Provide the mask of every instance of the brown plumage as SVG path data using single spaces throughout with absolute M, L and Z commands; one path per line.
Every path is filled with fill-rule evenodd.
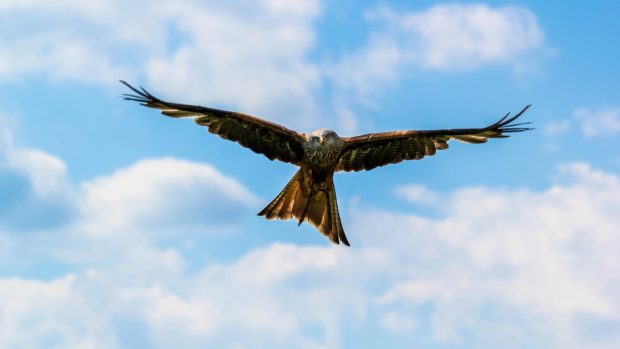
M 454 139 L 469 143 L 484 143 L 490 138 L 505 138 L 511 133 L 529 130 L 525 123 L 513 123 L 529 108 L 529 104 L 512 118 L 508 114 L 492 125 L 482 128 L 434 130 L 419 131 L 415 130 L 377 133 L 341 138 L 333 130 L 321 129 L 307 134 L 295 132 L 280 125 L 246 114 L 198 106 L 166 102 L 155 97 L 143 89 L 137 89 L 125 82 L 120 81 L 136 94 L 124 94 L 124 99 L 138 102 L 147 107 L 158 109 L 165 115 L 176 118 L 192 116 L 197 124 L 208 127 L 209 132 L 238 143 L 273 160 L 278 160 L 300 166 L 299 170 L 275 199 L 258 214 L 269 219 L 298 219 L 299 224 L 307 220 L 333 242 L 349 245 L 340 220 L 333 178 L 334 172 L 370 170 L 380 166 L 434 155 L 437 150 L 447 149 L 449 140 Z

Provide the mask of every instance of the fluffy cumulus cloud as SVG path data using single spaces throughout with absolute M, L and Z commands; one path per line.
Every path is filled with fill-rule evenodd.
M 0 205 L 0 226 L 15 229 L 35 229 L 49 227 L 59 224 L 67 219 L 72 208 L 72 191 L 66 176 L 66 164 L 60 159 L 39 150 L 16 146 L 11 133 L 4 129 L 0 135 L 0 191 L 2 198 Z
M 430 69 L 446 70 L 474 68 L 486 63 L 503 62 L 510 63 L 526 52 L 541 45 L 543 40 L 543 34 L 533 13 L 525 8 L 512 6 L 493 8 L 483 5 L 465 5 L 454 4 L 435 6 L 423 12 L 403 15 L 387 12 L 382 13 L 407 35 L 413 38 L 411 58 L 420 61 L 423 67 Z
M 443 217 L 431 219 L 416 215 L 397 215 L 387 212 L 375 211 L 362 217 L 365 244 L 383 245 L 390 249 L 395 262 L 404 266 L 392 284 L 377 299 L 379 306 L 404 308 L 417 315 L 418 328 L 431 328 L 431 336 L 439 341 L 497 346 L 510 339 L 512 347 L 556 347 L 614 347 L 620 343 L 617 330 L 620 325 L 620 304 L 614 295 L 619 291 L 620 279 L 615 271 L 620 262 L 616 252 L 620 246 L 620 239 L 616 231 L 619 223 L 614 213 L 619 207 L 620 179 L 616 176 L 597 171 L 584 164 L 570 164 L 559 169 L 559 182 L 541 193 L 527 190 L 499 191 L 483 187 L 462 189 L 450 194 L 436 194 L 435 201 L 418 201 L 420 190 L 400 189 L 403 195 L 417 205 L 430 205 Z
M 230 213 L 258 205 L 258 199 L 238 182 L 222 174 L 210 165 L 172 158 L 146 159 L 108 175 L 86 181 L 77 186 L 72 185 L 67 176 L 66 164 L 60 159 L 43 151 L 14 145 L 10 131 L 4 131 L 0 145 L 0 175 L 3 179 L 2 191 L 3 195 L 3 221 L 13 217 L 12 213 L 26 211 L 32 215 L 33 206 L 48 204 L 47 209 L 54 213 L 58 207 L 71 207 L 73 221 L 86 222 L 101 231 L 109 233 L 135 226 L 144 228 L 146 223 L 155 231 L 177 226 L 179 221 L 184 221 L 187 225 L 181 228 L 187 229 L 193 225 L 199 226 L 206 223 L 226 226 L 227 222 L 235 221 L 236 217 Z M 40 221 L 42 217 L 30 216 L 28 221 Z
M 380 28 L 371 33 L 365 47 L 354 53 L 344 57 L 334 70 L 337 82 L 342 85 L 352 86 L 366 94 L 378 82 L 393 81 L 399 77 L 402 70 L 414 68 L 438 71 L 450 71 L 471 70 L 485 65 L 506 64 L 517 68 L 522 65 L 528 54 L 542 45 L 544 40 L 544 34 L 538 23 L 535 15 L 526 8 L 514 6 L 495 7 L 479 4 L 440 4 L 421 11 L 400 13 L 388 7 L 383 7 L 367 13 L 369 19 L 380 24 Z
M 72 275 L 49 282 L 32 280 L 10 279 L 0 279 L 0 296 L 3 300 L 0 304 L 0 322 L 4 325 L 0 331 L 0 338 L 5 348 L 119 348 L 118 344 L 113 333 L 107 333 L 99 316 L 98 305 L 90 303 L 95 299 L 84 297 L 83 293 L 75 287 L 76 279 Z
M 242 4 L 234 2 L 223 9 L 199 4 L 166 4 L 170 20 L 177 25 L 179 39 L 178 46 L 170 52 L 151 59 L 146 66 L 146 71 L 152 84 L 163 88 L 169 92 L 190 91 L 190 98 L 196 99 L 210 96 L 211 101 L 222 101 L 236 104 L 246 110 L 269 114 L 281 120 L 294 113 L 300 120 L 287 120 L 301 126 L 304 115 L 312 120 L 318 113 L 314 94 L 321 81 L 316 66 L 308 61 L 307 56 L 314 45 L 314 33 L 311 26 L 320 9 L 318 2 L 313 0 L 299 1 L 294 6 L 283 1 L 269 0 Z
M 258 113 L 268 113 L 280 121 L 294 111 L 306 114 L 287 120 L 303 126 L 303 116 L 311 120 L 318 114 L 313 92 L 319 82 L 316 67 L 307 61 L 307 56 L 314 44 L 314 34 L 311 25 L 320 13 L 320 3 L 315 0 L 298 1 L 293 4 L 280 0 L 242 1 L 188 1 L 184 2 L 160 1 L 135 1 L 131 3 L 120 1 L 3 1 L 0 7 L 0 21 L 3 25 L 0 41 L 3 49 L 0 53 L 0 75 L 5 81 L 44 76 L 52 79 L 111 85 L 121 78 L 130 81 L 145 80 L 163 93 L 205 103 L 227 104 Z
M 132 260 L 151 260 L 153 269 L 164 269 L 182 264 L 176 251 L 168 248 L 158 249 L 152 242 L 168 240 L 178 236 L 186 242 L 201 235 L 224 236 L 235 232 L 246 213 L 257 209 L 258 198 L 237 181 L 226 176 L 211 166 L 173 158 L 146 159 L 108 175 L 75 184 L 69 180 L 66 164 L 63 160 L 43 151 L 22 146 L 15 143 L 10 131 L 4 130 L 0 145 L 0 192 L 2 199 L 0 206 L 0 258 L 7 270 L 21 270 L 52 257 L 64 264 L 79 260 L 97 264 L 104 262 L 113 254 L 118 262 Z M 131 253 L 118 247 L 136 244 Z
M 4 24 L 0 36 L 0 76 L 5 81 L 19 81 L 41 77 L 55 80 L 114 86 L 118 90 L 117 80 L 140 81 L 164 96 L 198 103 L 222 105 L 268 117 L 295 127 L 308 128 L 340 123 L 345 131 L 355 132 L 355 122 L 348 104 L 335 98 L 334 105 L 319 103 L 322 85 L 334 83 L 336 95 L 352 97 L 352 92 L 362 92 L 361 104 L 368 103 L 367 92 L 380 89 L 380 82 L 395 81 L 412 68 L 446 71 L 465 70 L 492 64 L 520 65 L 527 54 L 542 45 L 544 35 L 534 15 L 525 8 L 513 6 L 491 7 L 484 5 L 438 5 L 419 11 L 400 13 L 386 6 L 368 12 L 368 17 L 378 25 L 361 47 L 335 58 L 335 63 L 325 63 L 316 52 L 315 24 L 321 15 L 322 5 L 319 0 L 288 1 L 274 0 L 248 1 L 136 1 L 128 3 L 119 0 L 86 2 L 73 0 L 51 1 L 29 0 L 25 1 L 3 1 L 0 7 L 0 22 Z M 321 115 L 335 115 L 337 120 L 321 119 Z
M 80 199 L 80 212 L 82 220 L 105 232 L 122 231 L 130 227 L 147 228 L 153 232 L 164 229 L 185 230 L 190 229 L 193 225 L 200 227 L 207 223 L 225 225 L 240 218 L 235 216 L 235 212 L 244 212 L 244 207 L 254 207 L 258 201 L 256 197 L 236 181 L 223 175 L 211 166 L 170 158 L 142 160 L 127 168 L 120 170 L 109 176 L 97 178 L 82 185 L 82 195 Z
M 619 239 L 620 177 L 599 171 L 585 164 L 569 164 L 558 169 L 557 181 L 545 191 L 501 190 L 485 187 L 465 188 L 443 194 L 415 184 L 394 189 L 396 194 L 405 200 L 400 214 L 358 203 L 345 215 L 354 247 L 332 246 L 318 236 L 319 246 L 299 246 L 276 243 L 249 250 L 225 262 L 192 259 L 184 245 L 198 234 L 222 228 L 221 215 L 239 221 L 237 210 L 255 206 L 256 198 L 241 185 L 209 166 L 168 158 L 142 161 L 114 173 L 73 186 L 67 183 L 63 161 L 31 149 L 57 177 L 52 183 L 38 181 L 26 172 L 17 172 L 35 194 L 44 196 L 55 191 L 67 191 L 77 207 L 65 224 L 40 229 L 37 234 L 24 237 L 20 230 L 3 228 L 0 234 L 0 252 L 14 264 L 40 268 L 59 263 L 63 266 L 48 278 L 3 276 L 0 280 L 0 341 L 10 348 L 77 348 L 264 347 L 339 348 L 368 335 L 396 338 L 401 342 L 428 347 L 447 345 L 494 347 L 584 347 L 613 348 L 619 345 L 620 310 Z M 10 154 L 24 150 L 14 145 L 7 150 L 3 166 L 8 167 Z M 222 205 L 216 215 L 210 215 L 215 200 Z M 433 217 L 415 212 L 434 210 Z

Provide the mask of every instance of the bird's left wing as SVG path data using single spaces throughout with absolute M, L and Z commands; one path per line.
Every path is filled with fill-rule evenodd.
M 484 143 L 490 138 L 503 138 L 508 137 L 507 133 L 521 132 L 532 129 L 524 126 L 529 123 L 514 123 L 529 107 L 529 105 L 511 118 L 508 114 L 494 124 L 484 128 L 463 129 L 395 131 L 369 134 L 353 137 L 344 138 L 345 144 L 335 171 L 355 171 L 370 170 L 377 167 L 400 162 L 404 160 L 420 159 L 426 156 L 434 155 L 437 149 L 442 150 L 448 148 L 448 140 L 455 139 L 469 143 Z
M 209 132 L 217 134 L 221 137 L 235 142 L 256 152 L 264 155 L 271 160 L 276 159 L 282 161 L 300 165 L 303 159 L 303 135 L 277 124 L 246 114 L 205 107 L 167 102 L 155 97 L 142 88 L 139 90 L 122 80 L 120 81 L 136 94 L 123 94 L 124 99 L 138 102 L 144 106 L 161 110 L 162 114 L 175 118 L 188 117 L 193 117 L 197 124 L 208 127 Z

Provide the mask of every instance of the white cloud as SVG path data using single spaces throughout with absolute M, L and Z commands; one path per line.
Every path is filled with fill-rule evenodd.
M 149 19 L 162 18 L 152 13 L 156 7 L 142 6 L 147 4 L 135 2 L 122 9 L 119 1 L 95 1 L 83 2 L 71 0 L 50 2 L 34 0 L 30 1 L 4 2 L 0 10 L 0 16 L 5 26 L 0 41 L 5 49 L 0 54 L 0 75 L 7 79 L 17 79 L 42 74 L 53 79 L 67 79 L 90 83 L 104 83 L 109 84 L 124 76 L 136 76 L 127 56 L 142 57 L 141 50 L 154 51 L 157 37 L 165 37 L 164 33 Z M 139 11 L 143 16 L 137 17 L 133 15 Z M 128 55 L 120 56 L 118 52 L 124 52 Z
M 116 273 L 133 277 L 133 273 L 162 276 L 174 275 L 187 266 L 184 259 L 175 248 L 156 246 L 160 242 L 179 242 L 186 251 L 202 236 L 225 236 L 235 232 L 244 218 L 257 209 L 259 199 L 237 181 L 224 175 L 210 165 L 171 158 L 146 159 L 108 175 L 86 181 L 76 186 L 68 180 L 66 164 L 59 158 L 40 150 L 16 145 L 9 130 L 3 130 L 0 143 L 0 261 L 10 270 L 22 270 L 53 260 L 61 264 L 74 264 L 95 266 L 106 265 L 114 269 Z
M 398 41 L 389 34 L 385 35 L 372 35 L 366 47 L 343 57 L 339 61 L 330 71 L 332 78 L 341 90 L 347 91 L 352 90 L 357 92 L 361 96 L 365 96 L 377 91 L 377 83 L 391 82 L 397 80 L 404 61 L 403 54 L 403 50 Z
M 275 244 L 250 250 L 225 262 L 195 261 L 184 245 L 209 231 L 237 227 L 242 213 L 258 204 L 255 196 L 240 184 L 210 166 L 171 158 L 145 160 L 73 187 L 68 181 L 64 161 L 39 150 L 16 146 L 6 131 L 3 140 L 1 174 L 28 187 L 32 195 L 51 201 L 50 209 L 64 197 L 77 206 L 61 225 L 39 226 L 37 234 L 25 235 L 16 226 L 1 228 L 0 239 L 1 262 L 16 271 L 61 266 L 52 279 L 0 278 L 0 340 L 14 348 L 71 347 L 203 347 L 207 343 L 216 346 L 336 348 L 347 345 L 352 328 L 369 327 L 376 336 L 388 331 L 404 340 L 432 344 L 484 342 L 493 348 L 512 336 L 529 340 L 513 342 L 515 348 L 538 343 L 550 343 L 556 347 L 616 347 L 620 339 L 611 329 L 620 327 L 620 279 L 616 272 L 620 267 L 617 212 L 620 208 L 620 177 L 593 169 L 585 164 L 570 164 L 559 168 L 556 183 L 545 191 L 503 190 L 480 187 L 439 194 L 414 184 L 394 189 L 395 194 L 437 212 L 431 217 L 410 213 L 396 214 L 362 205 L 344 217 L 354 246 L 349 249 L 331 245 L 317 236 L 323 247 L 309 247 Z M 37 177 L 43 173 L 50 174 L 46 180 Z
M 620 108 L 616 107 L 601 108 L 595 109 L 584 107 L 582 107 L 575 110 L 573 114 L 574 119 L 578 122 L 583 135 L 587 138 L 592 138 L 601 136 L 606 137 L 620 133 Z
M 150 83 L 155 86 L 161 86 L 165 92 L 173 93 L 204 102 L 233 103 L 245 110 L 257 113 L 268 113 L 270 117 L 291 122 L 297 126 L 310 126 L 303 118 L 313 120 L 319 113 L 314 99 L 315 90 L 320 84 L 319 72 L 306 56 L 314 45 L 314 33 L 311 26 L 320 9 L 317 1 L 307 0 L 288 5 L 281 1 L 268 1 L 251 5 L 239 15 L 238 8 L 231 6 L 228 10 L 214 9 L 194 4 L 190 5 L 167 4 L 167 12 L 181 34 L 188 38 L 181 41 L 178 48 L 169 54 L 160 55 L 149 60 L 146 68 Z M 248 7 L 247 2 L 238 7 Z M 300 119 L 294 119 L 289 115 L 295 115 Z
M 549 346 L 614 348 L 620 341 L 616 333 L 604 330 L 620 326 L 619 278 L 616 272 L 620 266 L 617 211 L 620 207 L 620 178 L 579 163 L 560 167 L 556 184 L 544 191 L 468 188 L 438 195 L 420 186 L 407 186 L 395 192 L 413 195 L 413 202 L 430 195 L 436 200 L 424 202 L 439 213 L 434 219 L 413 214 L 396 214 L 363 206 L 355 208 L 347 220 L 353 248 L 328 245 L 310 247 L 276 244 L 248 251 L 232 261 L 189 264 L 180 242 L 162 245 L 143 218 L 142 205 L 155 214 L 167 214 L 148 201 L 160 202 L 164 196 L 175 196 L 167 189 L 173 182 L 186 182 L 185 172 L 200 179 L 189 186 L 224 187 L 233 202 L 245 202 L 251 195 L 209 167 L 171 159 L 145 161 L 83 185 L 86 206 L 100 206 L 125 234 L 98 235 L 84 234 L 79 223 L 53 232 L 61 244 L 39 239 L 47 256 L 42 263 L 65 261 L 77 271 L 48 281 L 0 278 L 0 338 L 16 347 L 53 347 L 45 341 L 54 340 L 59 346 L 193 348 L 209 345 L 219 347 L 344 347 L 359 326 L 371 328 L 372 335 L 398 335 L 405 342 L 432 344 L 460 343 L 465 347 L 479 342 L 494 348 L 512 337 L 511 347 Z M 92 221 L 104 229 L 105 224 L 97 214 L 81 214 L 75 219 L 80 222 Z M 174 193 L 184 193 L 183 184 Z
M 109 267 L 117 261 L 112 261 L 99 270 L 88 270 L 50 281 L 11 279 L 0 279 L 0 308 L 2 315 L 0 321 L 9 343 L 16 343 L 14 348 L 29 342 L 33 348 L 45 347 L 46 338 L 57 338 L 58 343 L 82 343 L 88 340 L 95 343 L 98 338 L 114 347 L 147 347 L 166 348 L 181 346 L 188 348 L 202 348 L 206 343 L 218 347 L 299 347 L 303 348 L 338 347 L 344 320 L 357 322 L 354 318 L 363 319 L 366 300 L 361 290 L 334 271 L 353 272 L 352 277 L 358 279 L 368 272 L 375 274 L 380 272 L 382 258 L 369 251 L 350 252 L 343 253 L 339 248 L 301 247 L 277 244 L 252 252 L 233 263 L 208 266 L 197 274 L 176 272 L 177 278 L 167 279 L 153 272 L 141 273 L 138 268 L 128 275 L 125 270 Z M 132 268 L 137 265 L 148 270 L 152 260 L 138 260 L 125 266 Z M 322 334 L 317 337 L 305 333 L 306 326 L 316 326 Z M 355 264 L 361 259 L 380 263 L 359 265 L 364 268 L 355 271 Z M 333 276 L 327 285 L 320 282 L 326 274 Z M 123 337 L 123 331 L 133 331 L 131 341 Z M 136 248 L 127 247 L 129 253 Z M 19 292 L 26 287 L 28 292 Z
M 120 90 L 117 80 L 122 79 L 135 82 L 144 77 L 150 86 L 158 86 L 155 91 L 201 103 L 233 105 L 237 108 L 261 114 L 268 113 L 268 117 L 306 127 L 315 122 L 320 114 L 315 99 L 315 90 L 320 82 L 317 69 L 306 57 L 314 45 L 313 22 L 321 12 L 319 0 L 298 1 L 293 4 L 279 0 L 210 2 L 193 1 L 179 2 L 162 0 L 125 2 L 116 0 L 108 1 L 33 1 L 4 2 L 0 7 L 0 19 L 4 28 L 0 36 L 0 76 L 7 80 L 21 81 L 26 77 L 44 76 L 53 79 L 110 85 Z
M 453 5 L 437 5 L 424 12 L 398 16 L 395 12 L 387 16 L 393 20 L 397 21 L 397 25 L 414 37 L 413 48 L 418 52 L 412 52 L 413 59 L 419 59 L 422 65 L 429 69 L 447 70 L 460 69 L 471 69 L 487 63 L 511 63 L 524 53 L 540 46 L 543 40 L 543 34 L 533 13 L 525 8 L 513 6 L 508 6 L 497 8 L 492 8 L 485 5 Z
M 412 184 L 410 185 L 399 187 L 395 189 L 395 194 L 400 196 L 409 201 L 413 203 L 426 204 L 436 204 L 440 196 L 436 193 L 433 192 L 424 186 Z
M 518 68 L 524 65 L 529 53 L 541 47 L 544 40 L 544 34 L 538 23 L 535 15 L 528 9 L 516 6 L 492 7 L 480 4 L 440 4 L 418 12 L 400 13 L 386 6 L 368 13 L 368 18 L 383 25 L 383 28 L 371 32 L 368 42 L 364 48 L 343 58 L 332 72 L 337 82 L 342 86 L 355 88 L 363 95 L 378 90 L 377 83 L 393 82 L 402 76 L 402 72 L 416 68 L 427 70 L 444 71 L 454 71 L 469 70 L 492 64 L 505 64 Z
M 433 312 L 418 317 L 418 322 L 431 326 L 436 340 L 468 343 L 466 338 L 484 338 L 484 331 L 505 331 L 521 333 L 532 338 L 549 340 L 556 347 L 581 347 L 592 340 L 578 325 L 584 318 L 616 327 L 620 325 L 620 303 L 615 295 L 620 289 L 620 280 L 614 270 L 620 266 L 620 259 L 615 251 L 620 247 L 620 239 L 616 233 L 619 222 L 614 212 L 620 208 L 620 180 L 617 176 L 594 170 L 585 164 L 571 164 L 560 169 L 563 180 L 544 192 L 516 191 L 497 191 L 485 188 L 462 189 L 445 198 L 435 207 L 443 218 L 433 219 L 410 215 L 398 215 L 377 211 L 367 211 L 358 217 L 365 245 L 386 246 L 403 267 L 401 277 L 378 298 L 380 306 L 410 307 L 413 315 L 424 306 L 432 306 Z M 620 338 L 607 332 L 599 347 L 612 347 L 620 342 Z
M 237 215 L 249 208 L 255 208 L 258 204 L 258 199 L 238 182 L 223 175 L 210 165 L 196 163 L 170 158 L 143 160 L 110 175 L 83 183 L 80 201 L 82 220 L 101 233 L 124 233 L 128 228 L 137 227 L 141 229 L 148 228 L 151 232 L 163 229 L 183 230 L 202 229 L 204 225 L 234 225 L 238 219 Z
M 2 136 L 0 147 L 0 158 L 4 166 L 19 173 L 28 178 L 36 194 L 42 197 L 47 197 L 68 191 L 69 184 L 66 174 L 66 164 L 60 159 L 54 156 L 38 150 L 14 146 L 11 132 L 5 131 Z
M 337 63 L 330 66 L 312 57 L 316 50 L 315 23 L 323 10 L 320 0 L 287 1 L 277 0 L 215 2 L 193 1 L 177 2 L 165 0 L 124 2 L 119 0 L 86 2 L 73 0 L 50 1 L 30 0 L 26 1 L 4 1 L 0 7 L 0 20 L 4 28 L 0 35 L 0 76 L 6 81 L 22 81 L 26 78 L 43 77 L 56 80 L 108 85 L 119 91 L 118 79 L 136 82 L 143 81 L 152 91 L 165 97 L 245 111 L 306 130 L 327 125 L 337 126 L 338 121 L 322 115 L 335 115 L 345 122 L 351 117 L 345 111 L 355 91 L 364 97 L 381 89 L 381 83 L 396 81 L 413 68 L 447 71 L 472 69 L 491 64 L 523 65 L 523 57 L 541 46 L 544 36 L 534 15 L 528 9 L 513 6 L 491 7 L 484 5 L 437 5 L 419 12 L 399 13 L 387 7 L 369 12 L 369 16 L 384 27 L 370 33 L 366 46 L 336 58 Z M 338 87 L 336 93 L 344 97 L 325 108 L 318 102 L 321 87 L 332 82 Z M 358 98 L 358 104 L 373 105 L 369 98 Z M 344 131 L 356 130 L 348 124 Z
M 16 268 L 54 269 L 54 265 L 68 266 L 73 271 L 49 280 L 30 278 L 0 278 L 0 341 L 8 348 L 111 348 L 144 347 L 167 348 L 180 345 L 187 348 L 201 348 L 207 343 L 219 343 L 223 346 L 252 346 L 258 340 L 266 346 L 313 348 L 321 347 L 323 342 L 332 347 L 338 346 L 341 314 L 360 312 L 364 301 L 360 292 L 343 281 L 334 295 L 328 293 L 334 290 L 318 284 L 308 293 L 305 286 L 289 287 L 292 279 L 319 280 L 323 274 L 338 268 L 352 270 L 358 252 L 343 253 L 336 247 L 327 248 L 274 245 L 254 251 L 233 262 L 225 264 L 189 265 L 183 244 L 194 237 L 186 233 L 196 224 L 195 230 L 208 231 L 222 224 L 233 226 L 239 223 L 236 213 L 257 203 L 256 197 L 237 182 L 226 177 L 210 166 L 169 158 L 145 160 L 106 176 L 87 181 L 72 191 L 79 207 L 65 224 L 28 236 L 14 230 L 0 230 L 1 259 Z M 307 323 L 315 324 L 325 331 L 324 340 L 302 334 Z M 371 252 L 359 252 L 372 258 L 376 262 L 363 269 L 376 272 L 381 266 L 381 256 Z M 50 163 L 53 170 L 62 161 L 48 154 L 32 150 Z M 175 239 L 162 239 L 158 231 L 167 227 L 174 230 Z M 282 297 L 301 300 L 296 306 L 282 301 Z M 223 224 L 210 210 L 229 218 Z M 21 152 L 21 148 L 13 146 L 4 153 Z M 199 215 L 207 218 L 193 222 Z M 28 172 L 18 174 L 28 179 Z
M 113 333 L 106 331 L 106 322 L 110 320 L 100 316 L 99 307 L 105 307 L 103 303 L 98 305 L 91 303 L 94 299 L 83 293 L 75 287 L 76 280 L 75 276 L 70 275 L 63 278 L 49 282 L 17 279 L 0 279 L 0 325 L 0 337 L 4 348 L 93 348 L 120 348 L 114 337 Z
M 2 198 L 0 205 L 0 227 L 30 229 L 47 228 L 60 224 L 65 221 L 72 209 L 73 192 L 66 174 L 66 165 L 61 159 L 36 149 L 21 147 L 14 144 L 12 134 L 9 130 L 5 128 L 0 135 L 0 194 Z
M 64 216 L 59 223 L 68 223 L 68 218 L 81 228 L 94 234 L 109 234 L 124 233 L 133 227 L 148 228 L 152 233 L 166 231 L 203 231 L 205 224 L 217 231 L 225 231 L 236 225 L 240 214 L 249 209 L 255 209 L 259 204 L 259 199 L 238 182 L 222 174 L 210 165 L 171 158 L 149 159 L 140 161 L 127 168 L 121 169 L 113 174 L 84 182 L 77 189 L 68 181 L 66 164 L 61 159 L 40 150 L 15 145 L 10 131 L 5 130 L 0 139 L 0 177 L 3 183 L 0 187 L 3 197 L 0 209 L 0 225 L 3 221 L 10 226 L 29 226 L 40 221 L 54 220 L 60 216 Z

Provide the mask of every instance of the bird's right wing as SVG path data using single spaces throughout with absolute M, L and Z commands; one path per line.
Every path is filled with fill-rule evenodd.
M 368 134 L 354 137 L 344 138 L 345 144 L 335 171 L 353 171 L 370 170 L 377 167 L 400 162 L 404 160 L 420 159 L 426 156 L 434 155 L 437 149 L 442 150 L 448 148 L 448 140 L 454 139 L 469 143 L 484 143 L 490 138 L 503 138 L 508 137 L 507 133 L 520 132 L 531 129 L 522 125 L 526 123 L 514 123 L 529 107 L 529 105 L 509 119 L 508 114 L 494 124 L 484 128 L 462 129 L 428 130 L 418 131 L 419 130 L 397 131 Z
M 303 159 L 303 135 L 277 124 L 246 114 L 199 106 L 180 104 L 163 101 L 141 88 L 140 90 L 121 80 L 120 81 L 136 94 L 123 94 L 124 99 L 138 102 L 144 106 L 161 110 L 162 114 L 175 118 L 188 117 L 193 117 L 197 124 L 208 127 L 209 132 L 217 134 L 221 137 L 235 142 L 256 152 L 264 155 L 271 160 L 276 159 L 282 161 L 300 165 Z

